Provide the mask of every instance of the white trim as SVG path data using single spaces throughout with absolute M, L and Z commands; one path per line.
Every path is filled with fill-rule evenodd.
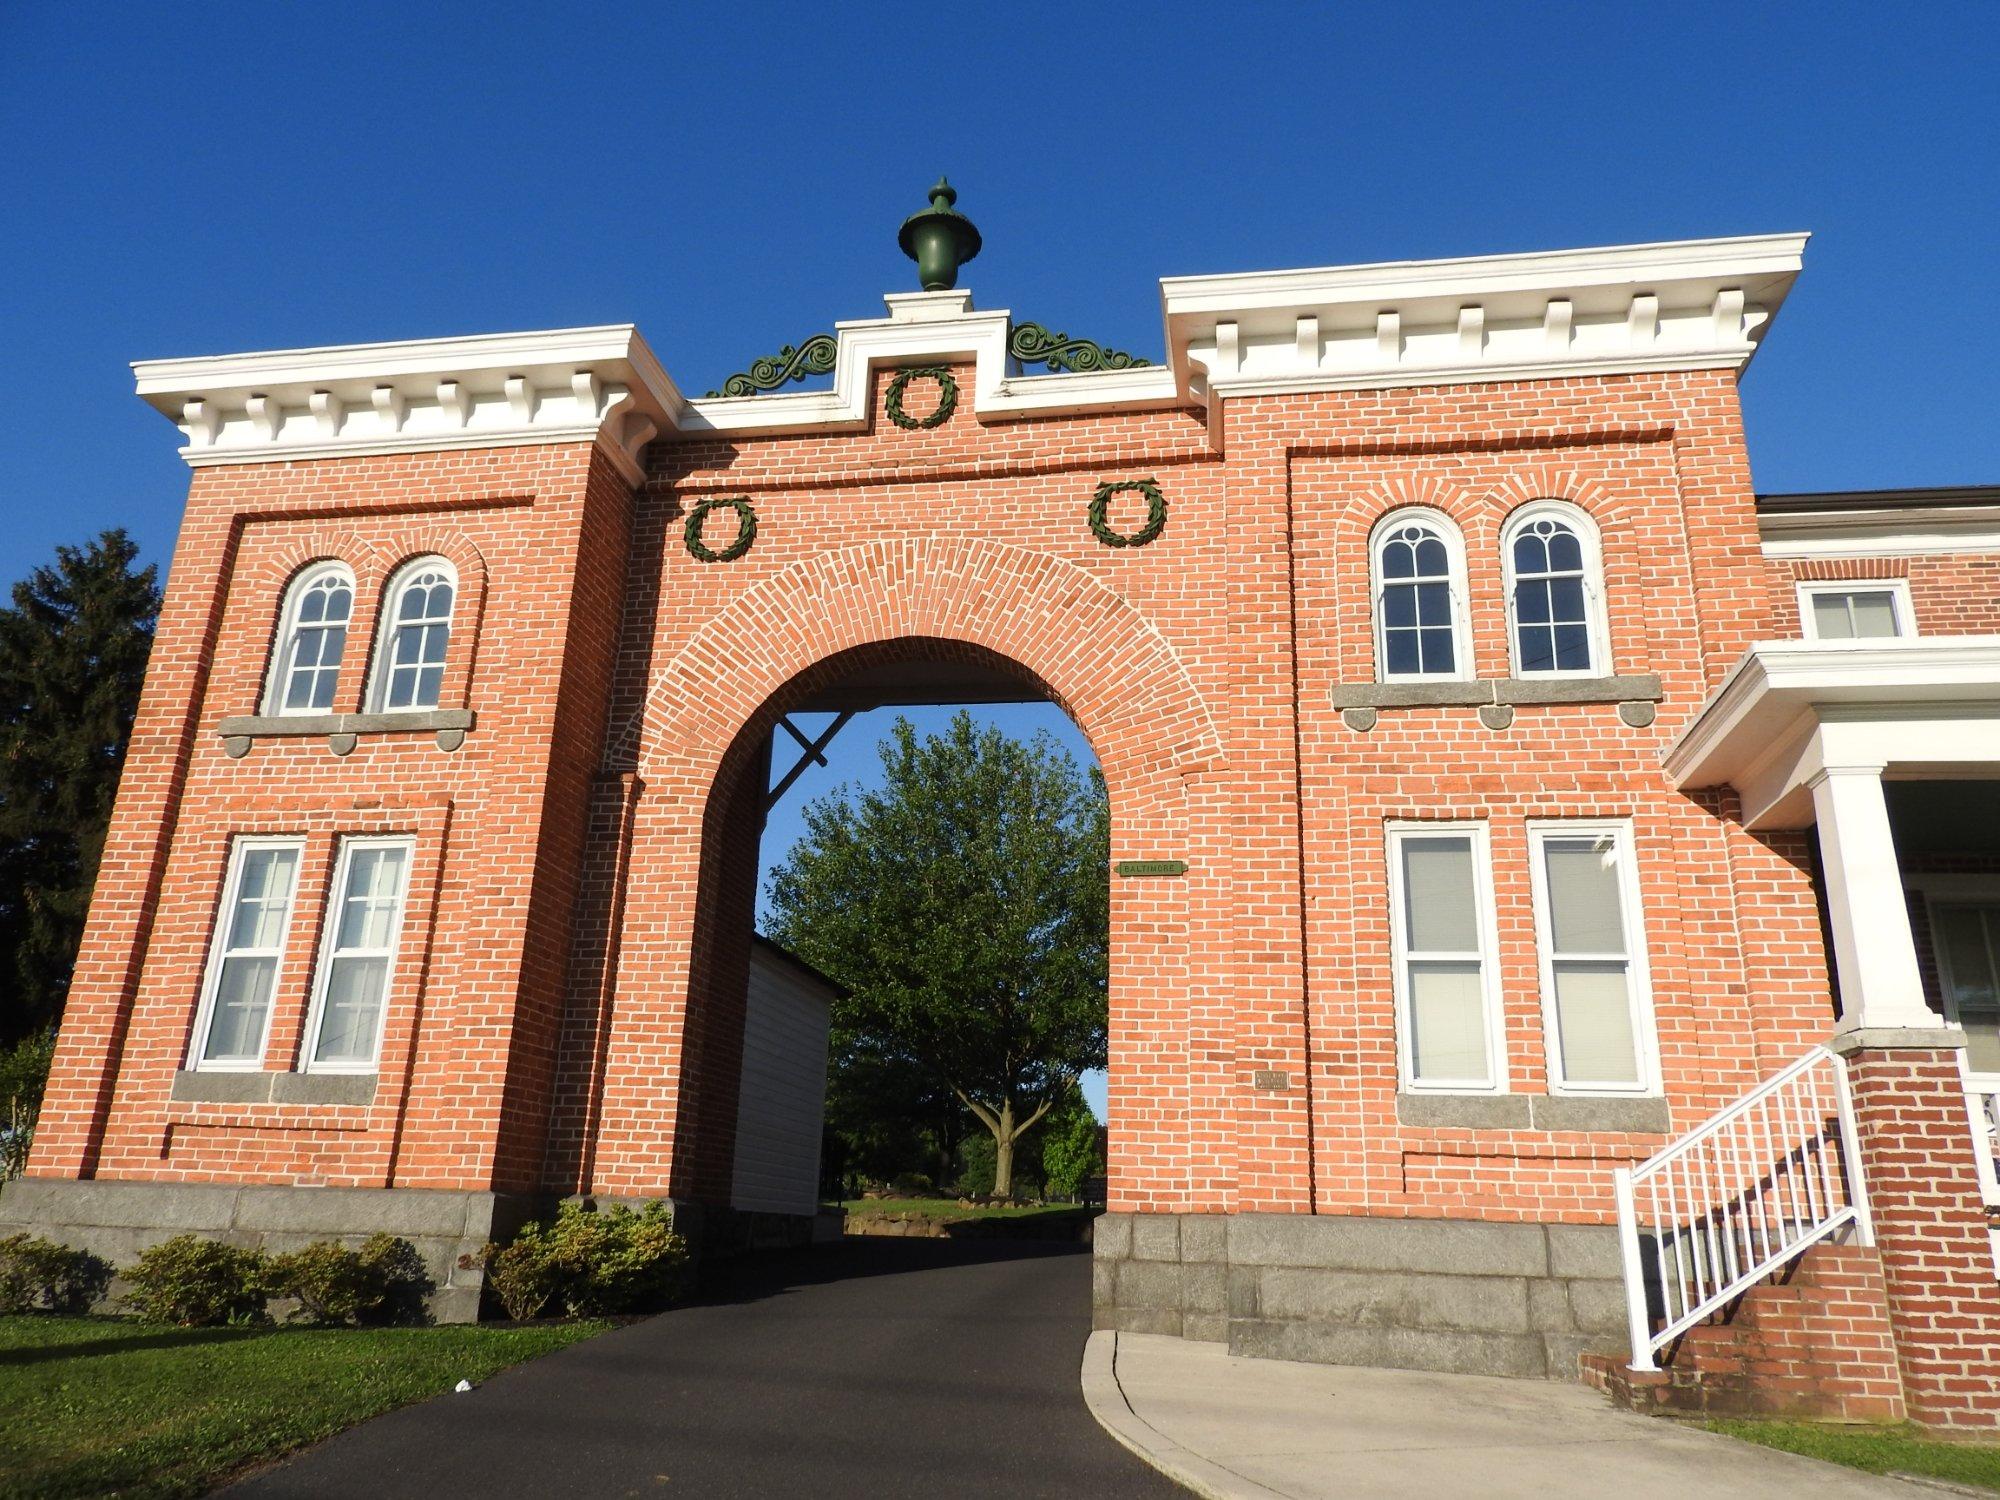
M 1488 824 L 1478 820 L 1392 820 L 1385 825 L 1385 855 L 1387 864 L 1393 988 L 1400 1086 L 1411 1092 L 1492 1095 L 1508 1093 L 1507 1052 L 1497 966 L 1498 944 Z M 1419 958 L 1443 962 L 1478 962 L 1489 1077 L 1485 1080 L 1422 1080 L 1417 1077 L 1411 1048 L 1408 974 L 1409 954 L 1405 926 L 1406 900 L 1400 845 L 1408 838 L 1467 836 L 1471 844 L 1473 892 L 1482 952 L 1461 954 L 1425 953 Z
M 383 592 L 371 652 L 365 699 L 368 714 L 395 711 L 430 711 L 441 706 L 437 703 L 404 705 L 393 711 L 385 707 L 392 664 L 389 657 L 399 624 L 397 614 L 403 594 L 421 571 L 438 570 L 448 577 L 452 591 L 452 610 L 445 622 L 447 637 L 445 665 L 448 665 L 460 609 L 462 590 L 457 568 L 446 558 L 437 554 L 423 554 L 409 559 L 396 569 Z
M 189 1070 L 212 1072 L 257 1072 L 263 1068 L 273 1012 L 281 989 L 290 935 L 303 869 L 305 840 L 297 836 L 238 835 L 231 839 L 221 900 L 216 908 L 195 1017 L 184 1063 Z M 227 942 L 241 891 L 241 884 L 248 853 L 259 849 L 288 850 L 293 854 L 291 889 L 286 899 L 279 945 L 273 950 L 240 950 L 252 956 L 268 955 L 274 959 L 270 999 L 265 1008 L 262 1030 L 253 1057 L 210 1061 L 205 1058 L 224 959 L 239 950 L 230 950 Z
M 315 963 L 311 996 L 298 1063 L 299 1072 L 335 1074 L 366 1074 L 378 1070 L 382 1042 L 394 987 L 402 933 L 408 909 L 415 862 L 415 838 L 410 835 L 353 835 L 341 837 L 334 875 L 329 891 Z M 333 948 L 346 899 L 353 855 L 357 849 L 394 847 L 403 850 L 401 878 L 389 940 L 379 955 L 387 961 L 373 1045 L 366 1060 L 315 1061 L 334 959 L 342 955 Z M 377 950 L 366 950 L 366 956 L 378 956 Z
M 1595 518 L 1575 503 L 1547 497 L 1521 506 L 1509 516 L 1501 532 L 1500 547 L 1510 665 L 1516 676 L 1549 679 L 1601 677 L 1617 673 L 1610 649 L 1600 534 Z M 1570 528 L 1580 543 L 1586 627 L 1590 660 L 1584 669 L 1530 671 L 1522 664 L 1518 631 L 1514 544 L 1521 530 L 1541 519 L 1554 520 Z
M 1798 580 L 1795 586 L 1801 625 L 1801 639 L 1820 641 L 1813 601 L 1819 594 L 1889 593 L 1891 598 L 1895 629 L 1889 637 L 1855 637 L 1851 638 L 1876 640 L 1910 638 L 1918 634 L 1908 578 L 1873 578 L 1844 580 Z
M 1379 518 L 1369 534 L 1370 604 L 1374 637 L 1376 680 L 1385 683 L 1451 682 L 1471 680 L 1474 676 L 1467 605 L 1467 565 L 1463 534 L 1455 521 L 1444 512 L 1427 506 L 1402 506 Z M 1450 602 L 1453 649 L 1453 671 L 1440 673 L 1391 673 L 1388 665 L 1386 612 L 1382 604 L 1387 583 L 1382 570 L 1382 550 L 1391 532 L 1414 523 L 1432 528 L 1447 552 L 1447 585 Z
M 1526 822 L 1545 1047 L 1551 1095 L 1657 1097 L 1662 1091 L 1657 1035 L 1638 876 L 1636 835 L 1631 818 L 1587 819 L 1534 819 Z M 1618 854 L 1621 914 L 1626 950 L 1623 954 L 1569 954 L 1565 959 L 1625 963 L 1638 1080 L 1633 1084 L 1586 1083 L 1569 1081 L 1563 1055 L 1554 981 L 1553 914 L 1543 847 L 1552 839 L 1610 837 Z
M 339 673 L 346 668 L 358 595 L 354 570 L 338 560 L 322 559 L 307 566 L 293 577 L 282 600 L 278 632 L 272 646 L 265 682 L 262 712 L 267 716 L 291 716 L 316 715 L 338 711 Z M 322 707 L 287 708 L 285 701 L 293 668 L 293 656 L 301 606 L 307 590 L 329 574 L 344 578 L 350 599 L 345 638 L 335 677 L 335 703 Z
M 1763 556 L 1776 560 L 1819 558 L 1868 558 L 2000 552 L 2000 505 L 1899 505 L 1885 504 L 1876 508 L 1761 513 L 1758 518 Z
M 1740 370 L 1750 360 L 1801 267 L 1805 234 L 1784 234 L 1512 255 L 1163 279 L 1161 286 L 1170 357 L 1181 388 L 1215 397 L 1710 368 Z

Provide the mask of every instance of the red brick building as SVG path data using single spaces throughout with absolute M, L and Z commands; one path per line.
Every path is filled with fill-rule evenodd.
M 1130 363 L 938 290 L 898 295 L 724 395 L 685 396 L 629 326 L 140 363 L 139 392 L 184 429 L 192 492 L 29 1176 L 0 1197 L 0 1217 L 124 1253 L 182 1227 L 264 1239 L 389 1227 L 419 1240 L 449 1280 L 440 1313 L 473 1316 L 479 1280 L 457 1257 L 556 1197 L 671 1198 L 696 1233 L 726 1235 L 757 856 L 774 725 L 786 712 L 910 701 L 1053 699 L 1101 757 L 1113 814 L 1109 1201 L 1097 1248 L 1099 1321 L 1290 1357 L 1573 1377 L 1580 1353 L 1706 1345 L 1712 1381 L 1744 1351 L 1677 1335 L 1775 1270 L 1800 1315 L 1765 1311 L 1761 1372 L 1803 1404 L 1972 1424 L 2000 1419 L 2000 1296 L 1985 1214 L 1995 1194 L 1980 1089 L 2000 1070 L 2000 720 L 2000 493 L 1756 497 L 1743 442 L 1738 382 L 1799 270 L 1803 235 L 1163 280 L 1166 360 Z M 1639 1174 L 1621 1241 L 1618 1173 L 1674 1148 Z M 1808 1285 L 1848 1300 L 1816 1321 Z

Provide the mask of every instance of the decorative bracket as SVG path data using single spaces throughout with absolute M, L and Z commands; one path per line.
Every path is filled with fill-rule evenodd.
M 1053 332 L 1038 323 L 1022 323 L 1011 328 L 1008 354 L 1025 364 L 1046 364 L 1051 373 L 1071 373 L 1149 367 L 1152 361 L 1121 351 L 1111 350 L 1091 341 L 1072 338 L 1064 332 Z
M 775 390 L 791 382 L 834 373 L 838 343 L 832 334 L 817 334 L 794 346 L 784 345 L 777 355 L 756 360 L 746 370 L 730 376 L 720 389 L 707 392 L 707 399 L 750 396 Z

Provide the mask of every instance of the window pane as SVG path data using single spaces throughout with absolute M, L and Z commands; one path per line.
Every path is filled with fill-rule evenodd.
M 1454 646 L 1452 633 L 1449 626 L 1441 627 L 1427 627 L 1420 631 L 1422 671 L 1428 674 L 1444 674 L 1454 671 Z
M 1417 587 L 1419 623 L 1428 626 L 1449 626 L 1451 619 L 1449 586 L 1442 583 L 1425 583 Z
M 1547 838 L 1543 843 L 1553 953 L 1558 954 L 1625 954 L 1626 945 L 1622 916 L 1618 844 L 1608 837 Z
M 1410 953 L 1464 953 L 1480 951 L 1471 838 L 1467 835 L 1407 837 L 1400 840 L 1405 898 L 1405 948 Z
M 1821 592 L 1810 595 L 1817 637 L 1821 639 L 1851 639 L 1854 633 L 1846 605 L 1846 595 Z
M 1385 589 L 1383 595 L 1384 624 L 1392 628 L 1401 628 L 1417 624 L 1417 589 L 1410 585 L 1396 584 Z
M 1638 1084 L 1640 1080 L 1632 1021 L 1632 1007 L 1626 965 L 1623 961 L 1594 963 L 1558 962 L 1554 967 L 1555 1004 L 1564 1078 L 1571 1084 Z
M 1588 671 L 1591 665 L 1588 629 L 1580 623 L 1557 626 L 1553 632 L 1556 669 L 1563 671 Z
M 1478 963 L 1412 963 L 1408 968 L 1410 1052 L 1415 1078 L 1422 1081 L 1488 1082 L 1484 1000 Z
M 1408 675 L 1423 672 L 1417 632 L 1410 630 L 1395 629 L 1387 632 L 1385 643 L 1387 660 L 1386 671 L 1391 675 Z
M 335 957 L 329 975 L 315 1061 L 365 1063 L 373 1058 L 378 1021 L 389 962 L 386 956 Z
M 1573 531 L 1559 523 L 1542 523 L 1548 529 L 1547 552 L 1550 570 L 1557 572 L 1581 572 L 1583 565 L 1580 541 Z
M 204 1061 L 252 1061 L 260 1055 L 265 1016 L 269 1007 L 277 965 L 276 956 L 237 956 L 224 958 L 218 980 L 206 1045 L 203 1054 Z
M 294 849 L 253 848 L 245 852 L 226 944 L 228 950 L 276 948 L 282 943 L 297 856 Z
M 1953 1001 L 1961 1013 L 1967 1009 L 1990 1010 L 2000 1009 L 2000 998 L 1986 940 L 1985 915 L 1980 907 L 1944 906 L 1937 909 L 1937 925 L 1949 975 Z
M 1853 636 L 1859 638 L 1892 637 L 1898 633 L 1893 594 L 1885 591 L 1850 594 Z

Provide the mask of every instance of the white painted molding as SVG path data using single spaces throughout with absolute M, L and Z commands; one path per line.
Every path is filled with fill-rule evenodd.
M 598 440 L 631 482 L 643 477 L 638 455 L 646 437 L 684 421 L 687 403 L 631 324 L 600 327 L 140 362 L 133 365 L 139 395 L 181 425 L 187 441 L 181 452 L 190 466 Z
M 1711 694 L 1699 713 L 1662 754 L 1663 769 L 1679 789 L 1733 785 L 1742 797 L 1744 823 L 1759 828 L 1801 826 L 1812 821 L 1810 781 L 1829 767 L 1892 766 L 1909 775 L 1951 775 L 2000 766 L 2000 635 L 1836 641 L 1777 641 L 1754 644 Z
M 2000 505 L 1930 505 L 1898 506 L 1886 503 L 1879 508 L 1817 512 L 1765 513 L 1758 516 L 1763 555 L 1775 560 L 1852 558 L 1856 559 L 2000 551 Z
M 1474 258 L 1163 279 L 1161 286 L 1171 362 L 1184 389 L 1228 396 L 1708 368 L 1740 370 L 1748 363 L 1800 269 L 1806 234 L 1790 234 Z M 1315 320 L 1315 356 L 1307 359 L 1295 330 L 1306 317 Z

